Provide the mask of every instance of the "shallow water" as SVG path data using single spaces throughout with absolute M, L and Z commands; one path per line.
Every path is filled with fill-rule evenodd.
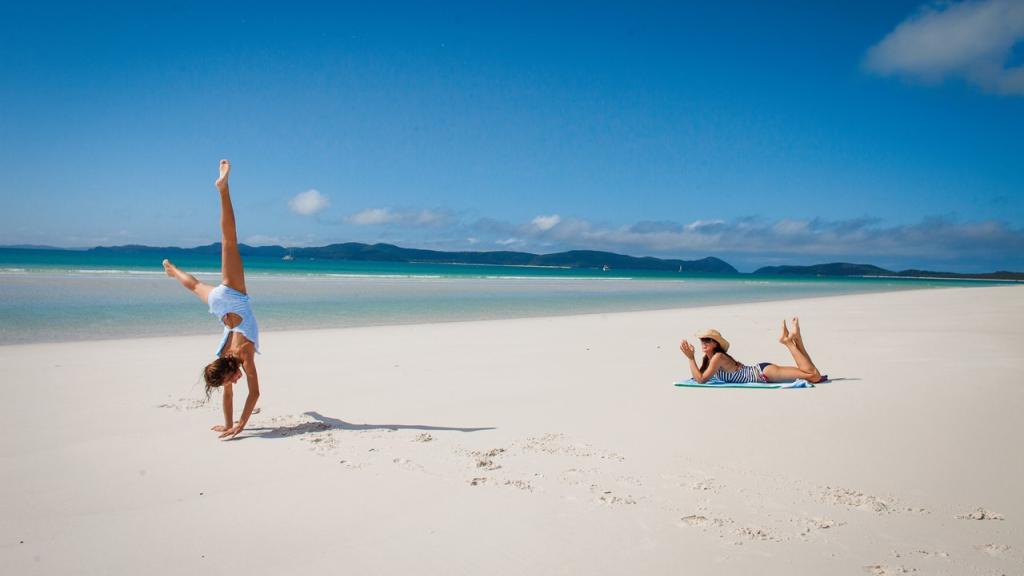
M 640 272 L 627 274 L 596 271 L 478 266 L 345 262 L 316 262 L 300 268 L 250 258 L 247 262 L 247 283 L 261 330 L 309 329 L 647 310 L 951 286 L 984 286 L 987 282 L 862 278 L 769 278 L 749 276 L 695 276 Z M 0 344 L 65 341 L 193 334 L 219 334 L 220 326 L 201 302 L 165 275 L 154 258 L 95 259 L 83 253 L 45 252 L 10 258 L 9 251 L 0 251 Z M 179 265 L 194 270 L 216 270 L 216 258 L 179 259 Z M 218 273 L 196 273 L 202 282 L 219 283 Z

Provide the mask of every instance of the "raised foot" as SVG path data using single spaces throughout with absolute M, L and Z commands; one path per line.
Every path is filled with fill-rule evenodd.
M 230 162 L 225 159 L 221 159 L 219 165 L 219 176 L 215 183 L 216 187 L 222 192 L 226 192 L 228 189 L 228 179 L 230 171 Z
M 175 277 L 174 270 L 175 266 L 167 259 L 165 259 L 161 262 L 164 268 L 167 275 L 171 277 Z
M 785 320 L 782 320 L 782 332 L 779 341 L 782 344 L 787 345 L 794 342 L 794 338 L 790 333 Z
M 800 341 L 801 339 L 801 334 L 799 322 L 799 318 L 797 317 L 792 318 L 793 330 L 792 335 L 795 340 Z

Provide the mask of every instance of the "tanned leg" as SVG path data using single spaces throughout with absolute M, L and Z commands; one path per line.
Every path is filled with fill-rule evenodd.
M 246 290 L 243 265 L 238 249 L 235 219 L 229 191 L 228 179 L 230 170 L 230 164 L 228 160 L 221 160 L 219 167 L 220 174 L 215 184 L 220 193 L 221 201 L 222 258 L 222 274 L 224 284 L 244 294 Z
M 812 382 L 816 382 L 820 381 L 821 377 L 820 373 L 809 357 L 802 343 L 802 336 L 800 332 L 798 318 L 793 318 L 793 324 L 794 328 L 791 334 L 787 327 L 784 320 L 782 324 L 782 334 L 779 341 L 787 347 L 797 365 L 797 370 L 802 373 L 799 377 L 804 378 Z M 785 372 L 787 376 L 792 375 L 783 367 L 776 367 Z
M 201 282 L 192 275 L 182 271 L 173 264 L 169 260 L 165 259 L 162 263 L 168 276 L 176 279 L 187 289 L 195 294 L 205 303 L 207 303 L 209 294 L 213 287 Z

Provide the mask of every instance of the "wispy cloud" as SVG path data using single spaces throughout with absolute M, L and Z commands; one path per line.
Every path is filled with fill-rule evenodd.
M 715 220 L 698 220 L 687 223 L 668 221 L 646 221 L 624 226 L 608 226 L 579 219 L 563 218 L 543 231 L 532 221 L 519 225 L 488 219 L 480 220 L 468 226 L 475 238 L 490 238 L 495 244 L 539 251 L 555 251 L 573 249 L 598 249 L 638 255 L 655 255 L 686 258 L 716 256 L 754 262 L 770 259 L 797 262 L 868 259 L 883 262 L 902 262 L 908 266 L 921 265 L 926 262 L 968 262 L 979 259 L 989 262 L 1007 261 L 1012 254 L 1024 254 L 1024 230 L 999 221 L 961 222 L 945 217 L 930 217 L 913 224 L 887 225 L 879 219 L 863 217 L 844 220 L 807 219 L 764 220 L 755 218 L 741 218 L 733 221 Z
M 289 247 L 302 247 L 315 245 L 317 242 L 315 238 L 311 236 L 300 238 L 292 236 L 281 236 L 271 235 L 255 234 L 246 237 L 243 243 L 253 246 L 262 246 L 275 245 Z
M 373 208 L 360 211 L 345 217 L 344 222 L 361 226 L 374 226 L 394 224 L 424 227 L 439 227 L 452 222 L 452 216 L 445 211 L 425 209 L 405 210 L 397 210 L 389 208 Z
M 329 206 L 329 202 L 328 198 L 316 189 L 312 189 L 296 194 L 288 203 L 289 209 L 294 213 L 305 216 L 309 216 L 314 215 L 324 210 Z
M 982 0 L 957 3 L 939 2 L 924 5 L 913 15 L 906 19 L 867 52 L 864 63 L 868 70 L 881 75 L 902 77 L 932 83 L 951 77 L 960 77 L 986 91 L 1003 94 L 1024 95 L 1024 66 L 1008 66 L 1007 62 L 1015 44 L 1024 40 L 1024 3 L 1020 0 Z
M 531 223 L 538 231 L 545 231 L 549 230 L 561 222 L 561 217 L 556 214 L 554 215 L 540 215 L 534 218 Z
M 773 263 L 819 263 L 829 261 L 862 261 L 892 267 L 944 265 L 953 270 L 1005 268 L 1024 268 L 1024 228 L 996 220 L 967 222 L 952 217 L 934 216 L 910 224 L 891 224 L 872 216 L 838 220 L 820 219 L 786 219 L 772 220 L 756 217 L 742 217 L 730 219 L 704 218 L 686 221 L 664 220 L 609 224 L 557 214 L 543 214 L 518 223 L 490 218 L 464 220 L 444 210 L 373 208 L 352 214 L 343 219 L 347 224 L 365 227 L 377 235 L 373 240 L 452 250 L 511 249 L 542 253 L 579 249 L 607 250 L 619 253 L 690 259 L 716 255 L 736 265 L 758 266 Z
M 378 225 L 391 223 L 399 220 L 396 214 L 387 209 L 376 208 L 360 211 L 345 218 L 346 222 L 353 224 L 365 226 L 370 225 Z

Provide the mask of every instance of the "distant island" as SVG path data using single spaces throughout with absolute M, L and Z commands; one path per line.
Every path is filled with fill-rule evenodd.
M 893 271 L 867 264 L 834 263 L 803 266 L 771 266 L 759 268 L 752 273 L 755 275 L 812 276 L 843 276 L 876 277 L 931 278 L 964 279 L 1007 280 L 1024 281 L 1024 273 L 1005 271 L 1000 271 L 989 273 L 968 274 L 910 269 L 899 271 Z
M 464 264 L 608 269 L 621 270 L 650 270 L 695 273 L 738 274 L 737 269 L 720 259 L 712 257 L 695 260 L 661 259 L 652 257 L 636 257 L 607 252 L 580 250 L 541 255 L 532 253 L 508 251 L 474 252 L 470 251 L 452 252 L 404 248 L 385 243 L 367 244 L 350 242 L 319 247 L 287 248 L 280 246 L 268 246 L 256 247 L 240 244 L 239 251 L 244 256 L 307 258 L 335 260 L 449 264 Z M 151 253 L 172 257 L 177 254 L 220 254 L 220 243 L 192 248 L 166 247 L 162 248 L 134 245 L 91 248 L 88 252 L 109 253 Z
M 608 270 L 639 270 L 706 274 L 741 275 L 736 268 L 719 258 L 711 257 L 696 260 L 664 259 L 652 257 L 637 257 L 602 251 L 578 250 L 546 254 L 510 251 L 458 251 L 452 252 L 406 248 L 384 243 L 369 244 L 349 242 L 316 247 L 289 248 L 281 246 L 252 246 L 240 244 L 240 251 L 243 256 L 269 257 L 287 260 L 300 259 L 366 261 L 386 262 L 549 267 Z M 768 266 L 757 269 L 750 275 L 759 276 L 874 277 L 994 280 L 1001 281 L 1024 281 L 1024 273 L 1007 271 L 984 273 L 959 273 L 911 269 L 895 271 L 868 264 L 856 264 L 839 262 L 804 266 Z M 151 254 L 155 257 L 170 258 L 184 254 L 219 255 L 220 242 L 192 248 L 128 245 L 90 248 L 76 251 L 113 254 Z M 69 250 L 50 246 L 30 245 L 8 246 L 0 248 L 27 250 Z

